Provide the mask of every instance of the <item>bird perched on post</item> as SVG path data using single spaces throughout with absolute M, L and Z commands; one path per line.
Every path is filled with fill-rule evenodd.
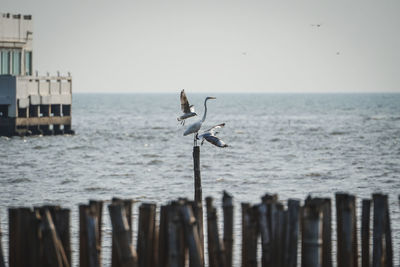
M 197 143 L 197 139 L 196 137 L 201 127 L 203 122 L 205 121 L 207 112 L 207 101 L 211 99 L 217 99 L 214 97 L 206 97 L 204 104 L 205 109 L 204 111 L 203 118 L 200 120 L 190 125 L 186 130 L 183 135 L 186 136 L 190 134 L 195 134 L 194 139 L 194 144 L 196 147 Z
M 194 111 L 194 106 L 189 104 L 188 100 L 184 91 L 184 89 L 183 89 L 180 94 L 181 110 L 182 110 L 184 114 L 177 118 L 178 121 L 181 121 L 181 124 L 184 125 L 186 119 L 197 115 Z
M 217 137 L 215 135 L 219 133 L 215 131 L 218 129 L 220 129 L 225 126 L 225 123 L 221 123 L 223 124 L 219 124 L 203 132 L 205 133 L 202 134 L 195 137 L 199 140 L 203 139 L 202 140 L 201 145 L 203 145 L 205 139 L 206 140 L 216 146 L 223 148 L 228 146 L 226 143 Z

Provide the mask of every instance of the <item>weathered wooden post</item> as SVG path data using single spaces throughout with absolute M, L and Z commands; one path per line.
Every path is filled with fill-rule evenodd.
M 39 266 L 43 266 L 42 259 L 42 251 L 41 247 L 42 245 L 39 239 L 40 225 L 39 227 L 40 220 L 40 216 L 37 212 L 27 208 L 10 208 L 9 211 L 9 267 L 30 266 L 34 267 Z
M 1 225 L 0 228 L 0 267 L 5 267 L 4 256 L 2 246 L 2 236 Z
M 217 219 L 217 214 L 216 209 L 213 205 L 213 200 L 210 196 L 206 198 L 207 214 L 207 218 L 208 240 L 209 267 L 225 267 L 225 257 L 223 245 L 220 240 L 219 235 Z
M 258 214 L 257 207 L 253 207 L 246 203 L 242 203 L 242 267 L 257 267 L 257 251 L 258 229 Z
M 166 263 L 169 264 L 165 266 L 174 267 L 183 267 L 185 262 L 184 257 L 182 254 L 182 246 L 179 232 L 181 224 L 179 213 L 179 207 L 177 203 L 171 203 L 167 209 L 168 215 L 167 214 L 168 222 L 167 221 L 168 229 L 167 239 L 168 245 L 168 254 Z
M 204 266 L 204 261 L 202 257 L 202 254 L 200 240 L 198 232 L 197 222 L 193 214 L 192 207 L 191 203 L 184 203 L 180 208 L 180 214 L 182 218 L 185 234 L 185 239 L 189 249 L 189 267 L 200 267 Z
M 194 146 L 193 149 L 194 172 L 194 200 L 197 204 L 197 210 L 195 216 L 198 221 L 198 225 L 200 238 L 202 249 L 203 259 L 204 257 L 204 241 L 203 214 L 202 193 L 201 177 L 200 164 L 200 147 L 198 146 Z
M 371 200 L 369 199 L 363 199 L 362 202 L 362 211 L 361 234 L 362 252 L 361 250 L 362 256 L 362 267 L 370 267 L 370 212 Z
M 102 213 L 102 209 L 103 201 L 96 201 L 90 200 L 89 205 L 83 204 L 79 205 L 79 210 L 80 244 L 80 259 L 80 266 L 83 267 L 101 266 L 101 229 Z
M 358 265 L 357 235 L 356 224 L 356 207 L 355 196 L 343 193 L 336 193 L 337 226 L 337 242 L 338 246 L 337 251 L 337 259 L 338 267 L 357 267 Z
M 393 266 L 392 249 L 391 238 L 390 223 L 386 221 L 389 220 L 387 195 L 377 194 L 373 194 L 374 215 L 373 216 L 373 256 L 372 267 L 389 267 Z
M 224 244 L 225 254 L 225 261 L 226 267 L 233 267 L 232 263 L 233 255 L 232 253 L 233 249 L 233 215 L 233 199 L 231 195 L 229 195 L 225 190 L 223 193 L 222 207 L 223 209 L 224 225 L 223 240 Z
M 331 199 L 329 198 L 323 198 L 321 199 L 322 205 L 322 213 L 323 217 L 322 232 L 322 242 L 323 240 L 322 249 L 322 266 L 325 267 L 332 267 L 332 218 L 331 203 Z
M 129 229 L 129 235 L 130 241 L 133 245 L 133 239 L 132 241 L 133 236 L 132 221 L 132 209 L 133 201 L 130 199 L 126 199 L 112 198 L 112 203 L 123 205 Z M 118 256 L 115 242 L 114 241 L 114 235 L 112 238 L 112 250 L 111 263 L 111 267 L 119 267 L 122 265 L 119 263 Z
M 289 199 L 288 202 L 287 221 L 286 225 L 285 242 L 284 257 L 283 266 L 288 267 L 297 267 L 297 252 L 298 246 L 299 224 L 300 200 Z
M 168 252 L 168 226 L 167 224 L 168 220 L 167 215 L 168 217 L 168 210 L 169 206 L 168 205 L 164 205 L 160 207 L 160 211 L 159 230 L 158 251 L 158 267 L 162 267 L 167 266 Z
M 44 261 L 43 266 L 56 267 L 68 267 L 70 266 L 62 245 L 62 244 L 57 235 L 55 227 L 49 211 L 48 209 L 43 209 L 45 210 L 41 210 L 42 222 L 42 235 L 43 243 Z
M 322 212 L 321 203 L 318 199 L 314 199 L 308 198 L 306 201 L 302 210 L 302 248 L 301 267 L 318 267 L 322 266 Z
M 137 267 L 137 254 L 132 244 L 132 239 L 130 236 L 130 231 L 124 206 L 120 203 L 111 203 L 108 207 L 111 219 L 112 226 L 113 230 L 113 236 L 117 253 L 118 259 L 120 266 L 125 267 Z
M 137 246 L 138 262 L 138 266 L 151 267 L 156 267 L 156 259 L 157 257 L 155 249 L 156 225 L 155 226 L 156 210 L 156 204 L 144 203 L 139 207 L 139 216 L 138 233 Z
M 262 255 L 262 267 L 265 267 L 272 266 L 272 236 L 270 232 L 270 220 L 268 214 L 268 207 L 267 203 L 262 203 L 257 206 L 259 222 L 258 221 L 260 232 L 261 237 Z

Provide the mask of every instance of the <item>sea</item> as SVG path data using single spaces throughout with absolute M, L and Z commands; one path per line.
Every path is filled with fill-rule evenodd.
M 190 104 L 194 104 L 198 116 L 187 120 L 183 127 L 176 119 L 181 115 L 179 94 L 73 94 L 72 127 L 76 134 L 62 136 L 0 137 L 0 216 L 3 251 L 8 259 L 8 207 L 32 207 L 47 204 L 58 205 L 71 209 L 73 265 L 78 267 L 78 204 L 87 203 L 89 199 L 109 201 L 112 197 L 129 198 L 139 201 L 134 205 L 134 219 L 136 228 L 138 207 L 143 202 L 152 202 L 160 205 L 181 197 L 192 199 L 194 194 L 193 173 L 193 136 L 183 136 L 184 129 L 203 116 L 205 97 L 214 95 L 217 99 L 207 101 L 207 116 L 202 129 L 207 129 L 217 124 L 225 123 L 225 127 L 219 130 L 218 136 L 228 144 L 228 148 L 219 148 L 205 141 L 201 148 L 201 172 L 203 196 L 212 196 L 218 209 L 219 220 L 222 225 L 221 197 L 224 189 L 233 196 L 235 208 L 235 266 L 240 265 L 240 203 L 245 202 L 256 204 L 265 193 L 276 193 L 284 204 L 289 198 L 303 200 L 308 196 L 335 198 L 335 192 L 345 192 L 356 195 L 359 219 L 362 198 L 370 198 L 373 193 L 380 192 L 388 195 L 394 248 L 395 265 L 399 266 L 400 236 L 400 211 L 398 197 L 400 193 L 400 94 L 271 94 L 187 93 Z M 106 207 L 104 211 L 102 248 L 103 266 L 109 266 L 111 255 L 111 229 L 109 216 Z M 332 238 L 336 242 L 336 230 Z

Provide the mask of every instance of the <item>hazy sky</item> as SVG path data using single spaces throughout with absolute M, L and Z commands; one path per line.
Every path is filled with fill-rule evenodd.
M 386 92 L 400 92 L 400 0 L 385 1 L 315 0 L 278 1 L 234 0 L 162 0 L 158 1 L 146 0 L 67 0 L 0 0 L 0 12 L 32 14 L 34 21 L 34 68 L 42 74 L 71 71 L 73 78 L 73 92 L 177 92 L 183 87 L 189 92 L 217 91 L 224 92 Z

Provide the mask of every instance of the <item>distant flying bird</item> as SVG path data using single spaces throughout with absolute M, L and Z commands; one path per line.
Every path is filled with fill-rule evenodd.
M 226 143 L 217 137 L 215 135 L 219 133 L 215 131 L 218 129 L 220 129 L 225 126 L 225 122 L 221 124 L 217 125 L 205 131 L 203 134 L 196 136 L 197 139 L 200 140 L 202 139 L 201 145 L 203 145 L 205 139 L 206 140 L 216 146 L 223 148 L 228 146 Z
M 195 147 L 197 145 L 197 141 L 196 137 L 201 127 L 203 122 L 205 121 L 207 112 L 207 101 L 210 99 L 217 99 L 214 97 L 206 97 L 204 102 L 204 106 L 205 110 L 204 111 L 203 118 L 200 120 L 190 125 L 186 130 L 183 135 L 186 136 L 190 134 L 195 134 L 194 139 L 194 143 Z
M 188 100 L 184 91 L 184 89 L 183 89 L 180 94 L 181 110 L 182 110 L 184 114 L 177 118 L 178 121 L 181 121 L 181 124 L 184 125 L 185 123 L 185 119 L 198 115 L 194 112 L 194 106 L 189 104 Z

